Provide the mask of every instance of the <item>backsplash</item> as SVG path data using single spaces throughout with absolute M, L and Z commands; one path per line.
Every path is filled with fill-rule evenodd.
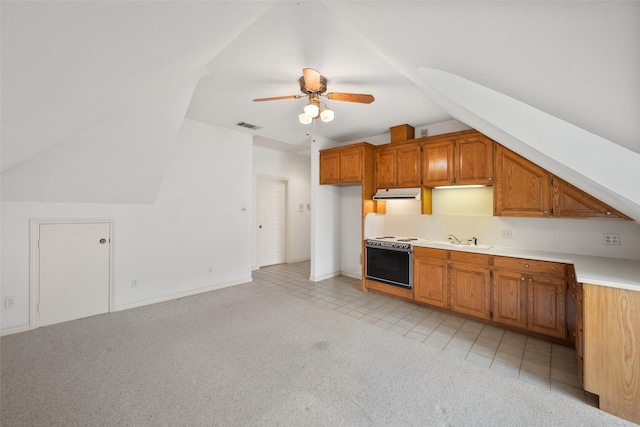
M 453 215 L 422 215 L 418 213 L 399 213 L 387 212 L 387 214 L 369 214 L 365 220 L 365 236 L 385 234 L 422 237 L 437 240 L 447 240 L 448 234 L 452 233 L 461 239 L 476 237 L 479 243 L 547 251 L 630 259 L 640 259 L 640 228 L 635 222 L 589 219 L 517 218 L 485 216 Z M 620 238 L 620 245 L 604 245 L 604 234 L 618 234 Z M 502 238 L 503 230 L 511 230 L 511 238 Z

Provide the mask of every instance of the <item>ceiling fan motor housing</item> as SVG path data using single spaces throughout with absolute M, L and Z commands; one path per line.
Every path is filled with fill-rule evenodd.
M 319 90 L 315 91 L 308 90 L 305 81 L 304 76 L 302 76 L 299 80 L 300 88 L 301 92 L 306 95 L 310 94 L 311 93 L 316 93 L 323 94 L 327 89 L 327 81 L 325 77 L 324 76 L 320 76 Z

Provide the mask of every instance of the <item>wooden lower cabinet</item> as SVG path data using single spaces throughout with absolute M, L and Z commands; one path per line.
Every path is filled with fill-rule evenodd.
M 449 263 L 449 270 L 450 310 L 484 319 L 490 319 L 490 269 L 486 267 L 465 264 L 453 263 Z
M 567 282 L 565 278 L 538 277 L 532 276 L 527 278 L 527 329 L 534 332 L 562 339 L 567 339 L 566 320 L 566 290 Z
M 413 271 L 414 285 L 414 300 L 424 303 L 443 308 L 448 307 L 448 283 L 447 252 L 443 250 L 420 248 L 416 248 L 414 255 L 414 267 Z
M 571 325 L 575 325 L 576 312 L 567 312 L 567 266 L 561 263 L 494 256 L 461 251 L 452 251 L 419 247 L 414 248 L 413 275 L 414 280 L 413 297 L 415 301 L 493 322 L 502 325 L 562 340 L 571 346 L 578 338 L 568 336 L 567 325 L 569 316 Z
M 526 316 L 526 278 L 517 272 L 497 270 L 493 272 L 492 291 L 492 320 L 501 324 L 507 325 L 520 328 L 526 328 L 527 317 Z

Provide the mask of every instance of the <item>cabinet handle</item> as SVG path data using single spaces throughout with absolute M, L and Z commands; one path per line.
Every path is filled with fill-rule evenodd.
M 608 211 L 607 210 L 606 215 L 611 215 L 611 213 L 612 212 Z
M 526 279 L 525 275 L 524 277 L 523 275 L 521 278 L 522 281 L 525 281 Z
M 529 264 L 524 264 L 525 269 L 526 268 L 529 268 Z
M 489 177 L 488 180 L 491 181 L 493 180 L 493 177 Z
M 548 210 L 544 210 L 543 212 L 546 216 L 547 214 L 548 216 L 549 212 Z

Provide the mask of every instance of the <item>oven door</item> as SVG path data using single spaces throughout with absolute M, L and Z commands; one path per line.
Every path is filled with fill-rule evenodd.
M 366 278 L 372 280 L 392 285 L 410 289 L 412 288 L 412 255 L 410 251 L 376 247 L 366 247 Z

